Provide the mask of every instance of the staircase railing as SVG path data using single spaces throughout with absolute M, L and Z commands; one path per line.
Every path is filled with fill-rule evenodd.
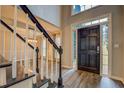
M 0 19 L 0 22 L 4 27 L 7 28 L 8 30 L 11 31 L 12 33 L 14 33 L 14 30 L 13 30 L 14 29 L 9 26 L 7 23 L 2 20 L 2 19 Z M 20 35 L 17 32 L 16 35 L 22 42 L 26 43 L 26 40 Z M 34 46 L 31 45 L 29 42 L 28 45 L 31 49 L 34 49 Z M 36 48 L 35 52 L 37 53 L 38 48 Z M 38 69 L 38 66 L 36 67 L 36 71 Z M 5 85 L 5 87 L 10 85 Z M 27 74 L 24 75 L 27 77 Z M 12 78 L 12 79 L 16 79 L 16 78 Z M 13 84 L 17 82 L 13 82 Z M 36 60 L 38 59 L 36 58 Z M 35 61 L 38 62 L 38 61 Z M 9 66 L 9 63 L 8 63 Z M 38 56 L 38 55 L 37 55 Z M 38 63 L 37 63 L 38 64 Z M 16 68 L 17 69 L 17 68 Z M 33 75 L 34 76 L 34 75 Z M 18 81 L 19 82 L 19 81 Z M 11 84 L 10 84 L 11 85 Z
M 38 74 L 39 72 L 39 67 L 38 63 L 39 65 L 38 58 L 39 49 L 38 46 L 37 48 L 35 44 L 31 45 L 32 44 L 28 43 L 27 38 L 22 37 L 21 35 L 16 32 L 17 29 L 16 28 L 18 19 L 17 21 L 17 8 L 15 5 L 14 10 L 14 24 L 13 28 L 14 27 L 13 29 L 11 26 L 9 26 L 5 21 L 4 22 L 0 16 L 0 23 L 10 31 L 13 33 L 14 33 L 14 57 L 12 61 L 13 62 L 15 63 L 12 63 L 12 67 L 13 65 L 12 70 L 13 68 L 12 72 L 12 76 L 16 78 L 16 69 L 15 65 L 16 67 L 15 61 L 16 63 L 16 40 L 15 40 L 17 36 L 21 41 L 23 41 L 25 44 L 26 45 L 32 48 L 34 52 L 33 53 L 33 69 L 35 76 L 36 74 L 35 75 L 35 70 Z M 24 5 L 20 5 L 20 7 L 24 12 L 26 15 L 27 20 L 28 18 L 32 21 L 35 26 L 33 33 L 34 36 L 35 36 L 37 28 L 36 30 L 37 27 L 38 29 L 41 33 L 41 37 L 43 35 L 46 39 L 46 45 L 48 50 L 48 45 L 49 44 L 54 47 L 54 50 L 55 48 L 57 53 L 58 51 L 59 57 L 59 72 L 58 83 L 58 87 L 63 87 L 62 74 L 61 59 L 62 53 L 63 51 L 61 45 L 59 48 L 53 40 L 49 35 L 45 29 L 43 27 L 38 21 L 28 8 L 28 7 Z M 53 50 L 51 54 L 52 54 L 50 57 L 51 57 L 51 71 L 53 71 L 53 70 Z M 47 49 L 46 51 L 46 55 L 47 59 L 46 57 L 47 61 L 45 62 L 48 62 L 48 55 L 48 51 Z M 52 73 L 51 76 L 51 81 L 53 84 L 53 72 L 50 73 Z M 48 63 L 47 63 L 46 67 L 45 65 L 47 73 L 48 74 Z M 27 22 L 26 24 L 26 30 L 28 30 L 29 29 L 28 24 Z M 33 80 L 36 84 L 36 76 L 33 79 Z M 48 75 L 47 75 L 46 76 L 47 80 L 48 79 Z M 24 58 L 25 63 L 26 63 L 26 59 Z M 42 78 L 43 80 L 43 75 L 41 76 Z M 37 38 L 35 37 L 33 38 L 35 38 L 34 40 Z M 43 52 L 42 48 L 41 51 L 42 52 Z M 41 62 L 42 64 L 43 66 L 43 62 Z M 48 43 L 49 41 L 51 43 Z M 25 56 L 27 55 L 25 54 L 24 54 Z M 24 65 L 27 66 L 27 64 Z M 41 39 L 43 39 L 42 37 Z M 41 61 L 43 61 L 42 59 Z M 41 54 L 42 56 L 42 53 Z M 34 63 L 35 62 L 37 63 Z M 56 71 L 57 73 L 57 70 Z
M 14 33 L 14 30 L 7 24 L 3 20 L 0 19 L 1 24 L 4 25 L 8 30 L 11 31 L 12 33 Z M 20 35 L 17 32 L 16 35 L 21 40 L 25 43 L 27 41 Z M 31 47 L 32 49 L 34 49 L 34 46 L 31 45 L 30 43 L 28 43 L 28 46 Z M 38 53 L 38 47 L 36 48 L 36 55 Z M 37 69 L 38 69 L 38 65 L 37 65 L 37 67 L 36 67 L 36 71 L 38 71 Z M 38 59 L 38 55 L 37 55 L 36 60 Z M 36 61 L 37 62 L 36 64 L 38 64 L 38 61 Z
M 59 74 L 58 83 L 58 87 L 63 87 L 62 75 L 62 71 L 61 58 L 63 51 L 61 45 L 59 48 L 54 41 L 52 39 L 47 32 L 43 27 L 42 25 L 41 27 L 41 25 L 32 13 L 28 8 L 26 5 L 20 5 L 21 9 L 27 14 L 28 14 L 28 16 L 35 25 L 36 23 L 36 27 L 40 30 L 39 31 L 43 33 L 43 34 L 54 47 L 58 52 L 59 54 Z
M 1 24 L 5 26 L 7 29 L 13 33 L 14 31 L 9 25 L 2 20 L 0 19 Z M 26 41 L 22 36 L 17 33 L 16 32 L 16 36 L 20 39 L 25 43 Z M 34 48 L 29 42 L 28 44 L 33 50 Z

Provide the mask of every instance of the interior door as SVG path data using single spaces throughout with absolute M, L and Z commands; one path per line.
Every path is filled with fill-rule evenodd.
M 78 68 L 79 70 L 83 70 L 92 72 L 97 73 L 99 74 L 100 72 L 100 25 L 96 25 L 98 26 L 93 26 L 84 28 L 78 29 Z

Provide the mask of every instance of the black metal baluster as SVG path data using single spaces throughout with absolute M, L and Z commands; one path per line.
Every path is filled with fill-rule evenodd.
M 63 88 L 64 87 L 63 83 L 62 74 L 62 68 L 61 59 L 63 51 L 60 45 L 59 57 L 60 55 L 60 59 L 59 62 L 60 60 L 59 65 L 59 73 L 58 84 L 58 88 Z
M 38 62 L 38 56 L 39 50 L 37 46 L 36 51 L 36 72 L 39 73 L 39 69 Z

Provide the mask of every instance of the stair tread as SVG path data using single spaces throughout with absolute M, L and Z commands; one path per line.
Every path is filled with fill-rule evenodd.
M 6 88 L 16 84 L 23 81 L 28 79 L 36 75 L 32 74 L 32 75 L 26 76 L 22 79 L 17 79 L 19 78 L 15 79 L 8 80 L 10 81 L 6 83 L 8 84 L 1 86 L 0 87 L 1 88 Z
M 34 76 L 36 76 L 31 72 L 27 73 L 30 75 L 26 76 L 25 77 L 24 69 L 25 68 L 18 63 L 17 64 L 17 75 L 16 79 L 12 79 L 12 66 L 8 66 L 10 67 L 6 68 L 6 72 L 7 84 L 2 86 L 0 86 L 1 88 L 5 88 L 11 86 L 20 82 L 28 79 Z
M 12 66 L 12 64 L 10 63 L 0 63 L 0 68 L 9 67 L 7 66 Z
M 38 81 L 34 87 L 35 88 L 40 88 L 41 87 L 49 81 L 48 79 L 46 79 Z
M 57 84 L 56 82 L 50 83 L 49 81 L 49 85 L 48 88 L 54 88 L 58 85 Z

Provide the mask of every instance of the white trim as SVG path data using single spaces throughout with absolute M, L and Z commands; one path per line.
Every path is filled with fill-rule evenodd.
M 88 19 L 79 21 L 71 24 L 71 30 L 73 30 L 72 27 L 73 25 L 85 23 L 96 20 L 104 18 L 111 15 L 109 12 L 108 14 L 100 15 L 102 16 L 97 16 L 93 18 Z M 92 24 L 95 25 L 97 24 Z M 91 25 L 90 24 L 90 26 L 91 26 Z M 86 27 L 87 27 L 87 26 L 86 25 Z

